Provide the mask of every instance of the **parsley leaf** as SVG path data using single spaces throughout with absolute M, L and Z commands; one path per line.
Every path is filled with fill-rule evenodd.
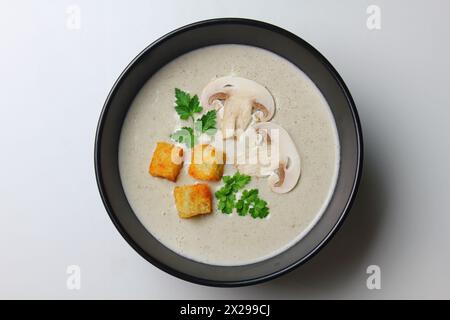
M 236 192 L 241 189 L 250 182 L 251 178 L 250 176 L 244 174 L 240 174 L 240 172 L 236 172 L 234 176 L 232 177 L 234 184 L 232 188 L 234 189 L 232 190 Z
M 239 215 L 242 216 L 249 214 L 254 218 L 265 218 L 269 214 L 269 210 L 267 206 L 267 202 L 259 198 L 258 193 L 258 189 L 252 189 L 250 190 L 244 190 L 240 199 L 236 204 L 236 208 Z
M 250 182 L 251 177 L 246 175 L 241 174 L 237 172 L 232 176 L 224 176 L 222 179 L 225 184 L 222 188 L 216 191 L 215 195 L 218 200 L 218 209 L 222 211 L 222 213 L 230 214 L 235 206 L 236 204 L 236 192 L 243 188 L 246 184 Z
M 210 110 L 200 118 L 196 121 L 196 131 L 201 133 L 205 133 L 209 135 L 213 135 L 217 132 L 216 123 L 216 116 L 217 118 L 216 110 Z
M 193 148 L 196 142 L 196 137 L 195 137 L 193 129 L 189 127 L 183 127 L 172 134 L 171 137 L 174 141 L 181 143 L 183 143 L 189 148 Z
M 231 214 L 234 207 L 236 198 L 235 194 L 230 194 L 229 197 L 228 195 L 224 201 L 222 201 L 222 212 L 226 214 Z
M 190 94 L 180 89 L 176 88 L 175 91 L 175 95 L 176 99 L 175 104 L 176 104 L 175 109 L 178 114 L 182 120 L 186 120 L 190 118 L 195 121 L 193 117 L 194 113 L 200 113 L 204 109 L 200 105 L 199 99 L 197 95 L 191 96 Z
M 193 148 L 197 141 L 198 132 L 205 132 L 210 135 L 215 134 L 216 116 L 216 112 L 208 112 L 199 119 L 195 120 L 194 114 L 203 112 L 203 108 L 201 107 L 199 99 L 197 95 L 191 96 L 189 93 L 175 87 L 175 109 L 181 120 L 185 120 L 192 119 L 195 128 L 188 127 L 184 127 L 171 135 L 171 137 L 174 141 L 185 144 L 189 148 Z M 200 131 L 197 129 L 200 128 Z
M 214 194 L 218 200 L 218 209 L 223 213 L 230 214 L 235 207 L 239 216 L 245 216 L 249 214 L 254 218 L 265 218 L 269 213 L 269 209 L 266 201 L 259 198 L 259 189 L 247 189 L 242 192 L 240 199 L 236 201 L 236 193 L 243 188 L 250 182 L 251 178 L 250 176 L 237 172 L 232 176 L 224 176 L 222 180 L 226 184 Z

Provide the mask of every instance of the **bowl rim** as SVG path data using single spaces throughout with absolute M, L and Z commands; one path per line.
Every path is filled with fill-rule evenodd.
M 360 120 L 354 101 L 343 79 L 327 59 L 316 49 L 303 39 L 291 32 L 269 23 L 253 19 L 228 17 L 229 18 L 217 18 L 198 21 L 185 25 L 165 34 L 144 48 L 125 68 L 114 83 L 106 99 L 101 111 L 96 131 L 94 149 L 94 166 L 97 185 L 102 201 L 109 216 L 115 227 L 130 246 L 146 260 L 164 272 L 183 280 L 202 285 L 218 287 L 235 287 L 252 285 L 268 281 L 290 272 L 308 261 L 324 248 L 341 227 L 354 202 L 362 175 L 364 153 L 363 148 L 363 137 Z M 284 268 L 266 275 L 249 279 L 233 281 L 223 281 L 204 279 L 176 270 L 156 259 L 138 245 L 122 225 L 115 214 L 105 190 L 100 161 L 101 144 L 105 119 L 110 107 L 110 102 L 116 94 L 118 88 L 126 76 L 138 61 L 149 51 L 162 44 L 167 40 L 182 33 L 198 28 L 216 25 L 226 25 L 229 24 L 237 24 L 246 25 L 268 30 L 282 35 L 308 49 L 327 69 L 339 86 L 347 101 L 350 109 L 356 134 L 357 160 L 356 173 L 346 205 L 333 227 L 314 249 L 306 255 Z

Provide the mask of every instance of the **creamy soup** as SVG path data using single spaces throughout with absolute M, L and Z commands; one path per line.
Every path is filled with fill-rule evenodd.
M 215 265 L 243 265 L 266 259 L 287 249 L 301 239 L 320 218 L 330 199 L 335 186 L 339 167 L 339 145 L 335 123 L 328 105 L 318 89 L 302 71 L 285 59 L 268 51 L 255 47 L 239 45 L 216 45 L 192 51 L 174 60 L 162 68 L 148 80 L 132 103 L 123 125 L 119 148 L 119 168 L 124 189 L 129 202 L 137 217 L 150 233 L 164 245 L 179 254 L 194 260 Z M 216 200 L 213 194 L 213 213 L 189 219 L 181 219 L 177 213 L 173 195 L 175 186 L 199 183 L 187 173 L 188 164 L 184 165 L 176 182 L 150 176 L 148 169 L 157 141 L 170 141 L 170 135 L 182 123 L 174 110 L 174 88 L 181 88 L 193 94 L 200 94 L 205 86 L 215 78 L 231 75 L 253 80 L 267 88 L 275 101 L 276 111 L 271 121 L 283 127 L 289 134 L 298 151 L 301 161 L 301 175 L 295 187 L 289 192 L 281 194 L 272 192 L 265 178 L 252 178 L 248 188 L 258 188 L 260 197 L 267 201 L 270 213 L 265 219 L 255 219 L 250 216 L 240 216 L 236 214 L 224 214 L 217 209 Z M 236 170 L 233 165 L 226 164 L 224 175 L 232 175 Z M 213 192 L 222 186 L 223 182 L 207 182 Z

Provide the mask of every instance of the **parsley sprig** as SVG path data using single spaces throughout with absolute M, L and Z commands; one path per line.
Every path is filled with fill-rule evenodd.
M 232 176 L 224 176 L 222 180 L 226 184 L 214 194 L 218 200 L 218 208 L 222 213 L 231 214 L 235 207 L 238 215 L 243 216 L 249 214 L 254 218 L 265 218 L 269 213 L 269 209 L 266 201 L 259 198 L 259 193 L 258 189 L 243 190 L 240 200 L 236 201 L 236 193 L 243 188 L 251 181 L 251 177 L 237 172 Z
M 177 142 L 182 143 L 183 143 L 190 148 L 193 148 L 197 141 L 197 137 L 194 135 L 194 131 L 192 128 L 188 127 L 182 127 L 182 128 L 174 132 L 171 136 L 172 139 Z
M 194 117 L 194 113 L 200 113 L 204 110 L 200 105 L 199 99 L 197 95 L 191 96 L 190 94 L 177 88 L 175 90 L 176 104 L 175 109 L 178 114 L 182 120 L 186 120 L 190 118 L 195 121 Z
M 216 191 L 215 195 L 218 200 L 218 208 L 224 213 L 228 214 L 232 213 L 234 207 L 236 203 L 236 192 L 237 192 L 250 182 L 251 178 L 250 176 L 241 174 L 237 172 L 232 176 L 224 176 L 222 179 L 225 184 L 222 188 Z
M 196 131 L 201 133 L 205 133 L 209 135 L 213 135 L 215 134 L 217 130 L 216 125 L 216 110 L 210 110 L 195 122 L 195 127 Z
M 198 119 L 195 118 L 195 114 L 202 113 L 203 109 L 197 95 L 191 96 L 189 93 L 175 87 L 175 109 L 181 120 L 187 120 L 191 119 L 193 123 L 191 127 L 183 127 L 171 135 L 171 137 L 175 142 L 184 143 L 188 148 L 193 148 L 197 141 L 198 136 L 203 133 L 210 135 L 214 135 L 217 131 L 216 126 L 216 119 L 217 115 L 215 110 L 211 110 Z
M 240 199 L 235 206 L 239 215 L 244 216 L 249 213 L 254 218 L 265 218 L 269 214 L 269 210 L 267 206 L 267 201 L 260 199 L 258 195 L 259 191 L 258 189 L 252 189 L 250 190 L 244 190 Z

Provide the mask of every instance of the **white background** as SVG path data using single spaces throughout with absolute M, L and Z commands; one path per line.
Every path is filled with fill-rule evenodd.
M 0 298 L 216 298 L 227 299 L 254 298 L 450 298 L 450 125 L 449 60 L 450 3 L 446 1 L 266 1 L 124 1 L 2 1 L 0 8 Z M 290 274 L 265 284 L 243 288 L 209 288 L 188 283 L 166 274 L 145 261 L 123 240 L 109 219 L 100 200 L 94 176 L 93 149 L 96 124 L 104 101 L 113 83 L 127 63 L 148 44 L 172 29 L 202 19 L 227 16 L 254 18 L 272 23 L 292 31 L 309 42 L 325 55 L 341 74 L 352 93 L 360 113 L 365 139 L 366 154 L 364 176 L 356 204 L 344 226 L 328 246 L 311 261 Z M 366 268 L 373 264 L 381 266 L 382 290 L 368 290 Z M 66 268 L 73 264 L 81 266 L 81 290 L 68 290 Z M 366 9 L 372 3 L 381 8 L 381 30 L 368 30 Z M 81 27 L 78 31 L 67 28 L 67 6 L 76 4 L 81 10 Z

